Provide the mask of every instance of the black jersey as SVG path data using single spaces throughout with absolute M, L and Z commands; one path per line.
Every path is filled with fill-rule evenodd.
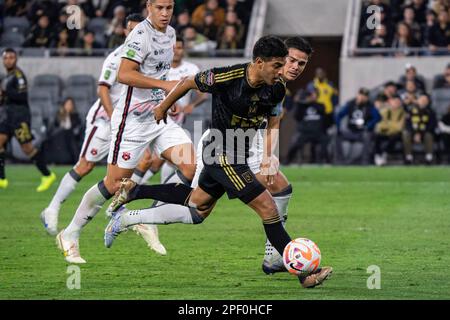
M 195 78 L 196 85 L 200 91 L 213 94 L 212 105 L 212 113 L 211 132 L 210 136 L 206 141 L 206 146 L 216 141 L 213 156 L 215 156 L 220 149 L 220 154 L 225 153 L 234 159 L 238 161 L 248 158 L 248 150 L 251 141 L 265 119 L 271 116 L 278 116 L 280 113 L 279 103 L 283 100 L 286 90 L 285 83 L 280 81 L 272 85 L 264 85 L 254 88 L 249 85 L 247 77 L 247 70 L 250 63 L 236 65 L 229 67 L 215 68 L 198 73 Z M 216 131 L 220 132 L 223 143 L 217 143 Z
M 27 82 L 26 78 L 22 71 L 18 68 L 17 68 L 7 73 L 9 74 L 3 79 L 1 87 L 2 91 L 2 101 L 4 105 L 10 107 L 19 106 L 23 106 L 28 107 L 28 103 Z

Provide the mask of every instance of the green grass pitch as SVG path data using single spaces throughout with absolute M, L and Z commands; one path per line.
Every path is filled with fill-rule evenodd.
M 47 205 L 56 189 L 56 183 L 48 192 L 37 194 L 35 190 L 40 176 L 33 166 L 10 166 L 6 167 L 10 183 L 9 189 L 0 190 L 0 299 L 289 299 L 450 299 L 450 275 L 447 271 L 450 264 L 450 169 L 446 167 L 376 168 L 304 167 L 283 169 L 293 185 L 294 193 L 289 209 L 287 228 L 292 237 L 306 237 L 316 241 L 322 252 L 322 265 L 333 265 L 335 274 L 323 286 L 307 290 L 301 288 L 296 278 L 288 274 L 264 275 L 261 270 L 265 237 L 260 218 L 238 201 L 221 200 L 212 214 L 201 226 L 179 225 L 160 226 L 160 237 L 169 252 L 164 258 L 149 250 L 143 240 L 131 232 L 121 235 L 110 250 L 103 247 L 103 231 L 107 222 L 103 209 L 85 229 L 80 240 L 81 255 L 89 262 L 81 267 L 81 289 L 69 290 L 66 285 L 68 265 L 55 245 L 55 239 L 46 234 L 39 219 L 39 213 Z M 60 229 L 68 224 L 84 192 L 104 175 L 106 167 L 99 167 L 79 185 L 76 191 L 63 205 L 60 216 Z M 377 265 L 381 272 L 381 289 L 368 290 L 367 285 L 367 267 Z M 54 167 L 59 179 L 70 167 Z M 132 208 L 147 206 L 150 202 L 139 201 Z

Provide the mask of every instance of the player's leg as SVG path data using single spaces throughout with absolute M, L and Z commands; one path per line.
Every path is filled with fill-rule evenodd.
M 154 197 L 161 199 L 161 201 L 171 202 L 172 204 L 167 203 L 147 209 L 134 210 L 128 211 L 123 207 L 118 211 L 114 212 L 110 221 L 105 230 L 105 247 L 111 247 L 115 239 L 121 232 L 134 225 L 143 224 L 172 224 L 176 223 L 191 224 L 200 224 L 207 218 L 215 206 L 217 200 L 218 199 L 198 187 L 194 189 L 183 184 L 168 184 L 164 185 L 154 186 Z M 170 197 L 166 196 L 170 193 Z
M 41 213 L 41 218 L 48 233 L 53 234 L 57 234 L 57 225 L 59 212 L 61 205 L 70 195 L 75 189 L 79 182 L 92 171 L 96 164 L 108 155 L 110 144 L 110 136 L 111 132 L 109 123 L 98 122 L 96 126 L 90 125 L 89 122 L 85 134 L 85 138 L 81 150 L 77 164 L 68 172 L 64 176 L 59 185 L 57 190 L 50 203 Z
M 148 147 L 146 149 L 136 168 L 134 170 L 131 180 L 138 184 L 145 183 L 143 179 L 148 170 L 151 168 L 153 160 L 153 154 Z M 152 177 L 155 172 L 152 172 L 152 175 L 148 177 L 148 179 Z
M 20 139 L 19 142 L 23 151 L 30 159 L 36 166 L 42 175 L 40 184 L 35 191 L 42 192 L 48 190 L 52 184 L 56 181 L 56 175 L 48 169 L 46 161 L 45 156 L 41 150 L 36 148 L 32 145 L 31 141 L 29 142 L 21 143 Z
M 8 184 L 8 180 L 6 179 L 5 170 L 5 160 L 6 156 L 5 154 L 6 148 L 6 144 L 8 140 L 8 135 L 4 134 L 5 133 L 0 133 L 0 189 L 3 188 L 7 188 Z

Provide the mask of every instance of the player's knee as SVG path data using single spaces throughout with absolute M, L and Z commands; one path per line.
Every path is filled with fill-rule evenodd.
M 185 178 L 186 177 L 188 180 L 192 180 L 194 178 L 195 172 L 196 167 L 194 163 L 192 164 L 182 164 L 178 166 L 178 168 Z
M 80 159 L 80 160 L 76 166 L 75 169 L 76 172 L 82 177 L 88 174 L 92 171 L 95 166 L 95 163 L 91 162 L 88 161 L 84 159 Z

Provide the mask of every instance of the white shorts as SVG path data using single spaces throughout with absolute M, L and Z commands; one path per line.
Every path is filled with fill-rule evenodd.
M 84 157 L 87 161 L 92 162 L 98 162 L 107 156 L 110 148 L 111 136 L 111 127 L 109 121 L 97 121 L 93 124 L 88 123 L 85 132 L 85 136 L 83 144 L 80 155 L 80 158 Z
M 132 112 L 128 115 L 122 112 L 113 112 L 113 113 L 111 123 L 111 141 L 108 158 L 108 163 L 116 165 L 121 168 L 126 169 L 134 169 L 137 165 L 147 147 L 149 147 L 159 156 L 166 150 L 174 146 L 179 145 L 193 143 L 181 127 L 174 123 L 172 119 L 167 118 L 167 125 L 161 121 L 158 125 L 151 114 L 143 122 L 141 117 L 135 117 Z
M 247 158 L 247 163 L 252 172 L 256 175 L 260 172 L 260 166 L 262 161 L 263 153 L 263 139 L 262 134 L 258 131 L 257 135 L 254 138 L 251 145 L 249 150 L 250 154 L 248 160 Z M 200 174 L 204 166 L 202 157 L 203 149 L 203 141 L 208 135 L 210 130 L 207 130 L 202 136 L 198 143 L 196 151 L 196 169 L 194 177 L 192 181 L 191 187 L 197 187 Z

